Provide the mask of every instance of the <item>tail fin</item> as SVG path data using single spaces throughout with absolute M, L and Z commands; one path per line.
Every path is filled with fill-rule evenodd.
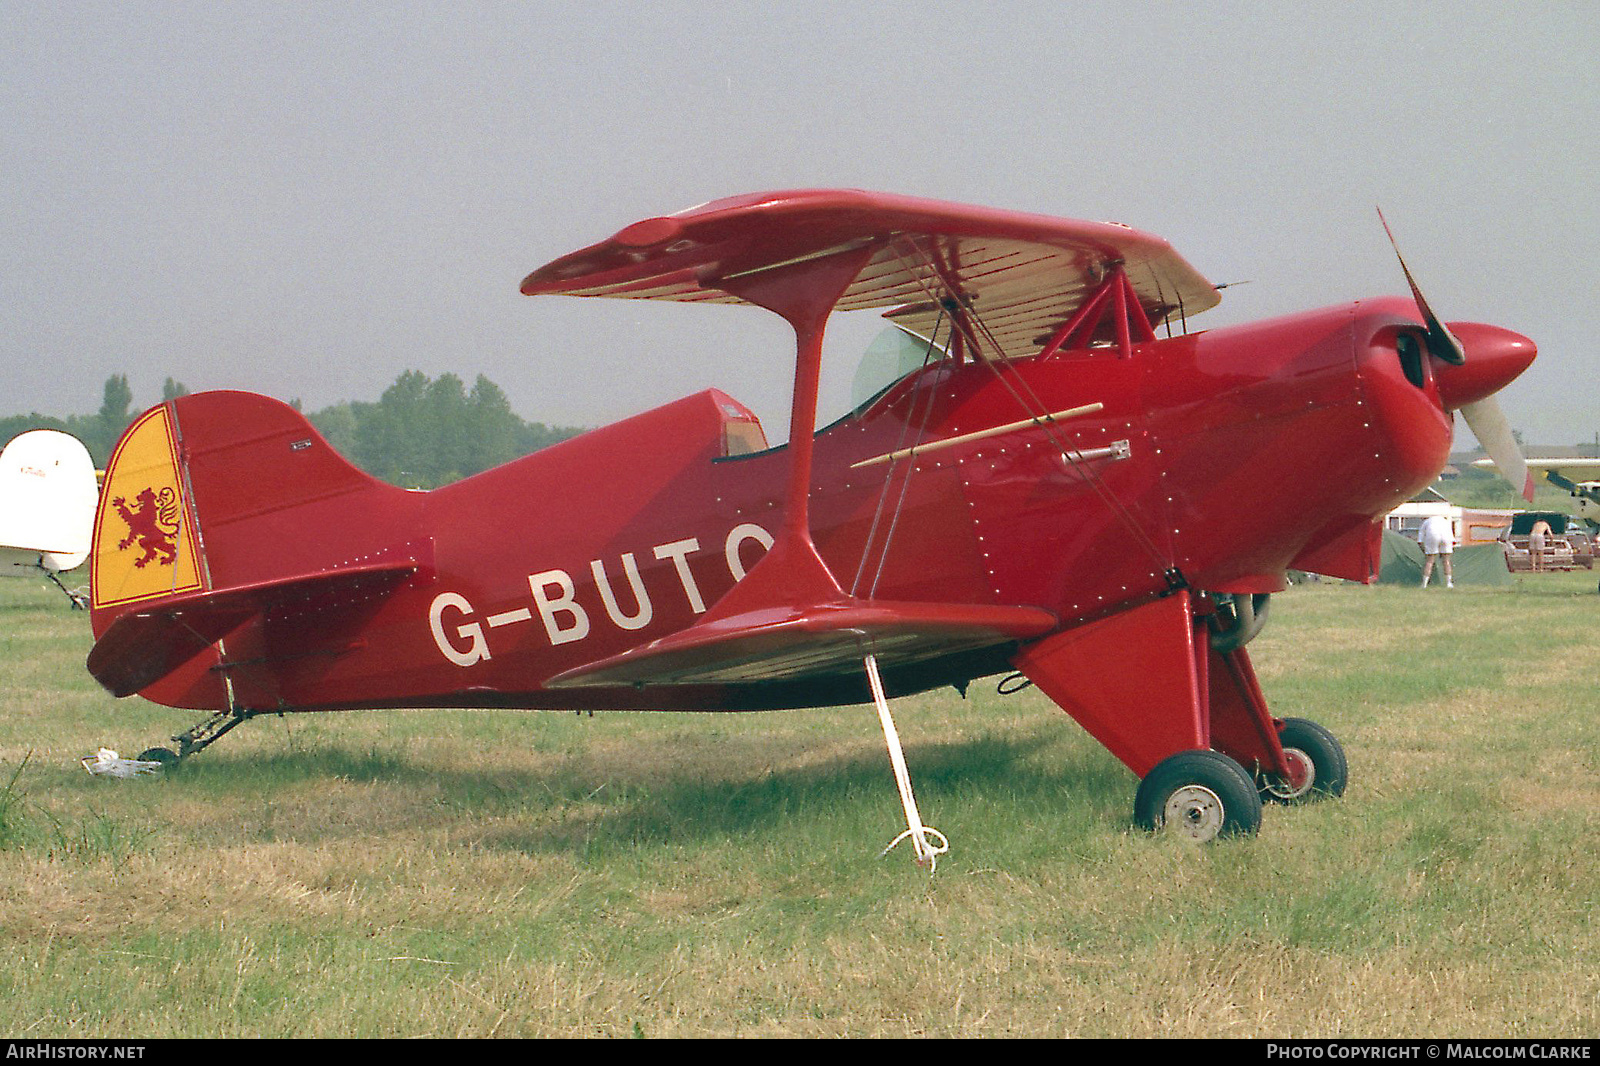
M 91 625 L 98 641 L 89 663 L 92 674 L 118 696 L 139 689 L 149 698 L 176 706 L 226 708 L 234 703 L 226 678 L 225 638 L 288 597 L 322 599 L 348 587 L 353 581 L 329 580 L 329 574 L 378 566 L 397 577 L 418 568 L 410 543 L 423 496 L 379 482 L 341 458 L 299 412 L 275 400 L 243 392 L 209 392 L 180 397 L 144 412 L 124 433 L 109 462 L 95 523 L 91 557 Z

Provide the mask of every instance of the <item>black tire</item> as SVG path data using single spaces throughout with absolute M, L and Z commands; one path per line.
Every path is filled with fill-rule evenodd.
M 178 754 L 166 747 L 153 747 L 142 752 L 137 758 L 141 761 L 152 761 L 161 763 L 165 766 L 177 763 L 179 759 Z
M 1161 762 L 1142 780 L 1135 797 L 1135 823 L 1149 831 L 1165 831 L 1202 843 L 1224 836 L 1256 834 L 1262 820 L 1262 804 L 1255 782 L 1240 764 L 1226 755 L 1206 749 L 1176 753 Z
M 1330 732 L 1316 722 L 1295 718 L 1284 719 L 1279 735 L 1280 741 L 1290 758 L 1307 760 L 1310 767 L 1309 780 L 1300 789 L 1292 789 L 1275 774 L 1261 773 L 1259 783 L 1262 798 L 1267 801 L 1288 804 L 1301 803 L 1343 795 L 1348 782 L 1348 765 L 1342 745 Z

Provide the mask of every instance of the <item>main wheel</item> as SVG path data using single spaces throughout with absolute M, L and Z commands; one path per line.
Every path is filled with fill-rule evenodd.
M 1280 731 L 1280 741 L 1289 759 L 1305 767 L 1307 771 L 1305 781 L 1297 788 L 1274 773 L 1262 772 L 1258 781 L 1262 798 L 1268 801 L 1289 804 L 1342 795 L 1347 785 L 1348 767 L 1344 751 L 1337 739 L 1326 729 L 1313 721 L 1288 717 Z
M 165 766 L 175 764 L 180 760 L 177 753 L 168 748 L 162 747 L 154 747 L 144 750 L 138 757 L 140 761 L 152 761 L 161 763 Z
M 1161 830 L 1204 843 L 1222 836 L 1254 834 L 1259 828 L 1262 815 L 1261 799 L 1253 780 L 1238 762 L 1214 750 L 1183 751 L 1162 761 L 1142 780 L 1135 797 L 1135 821 L 1142 829 Z

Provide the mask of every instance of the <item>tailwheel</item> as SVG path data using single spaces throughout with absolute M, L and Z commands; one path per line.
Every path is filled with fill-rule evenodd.
M 1261 799 L 1254 781 L 1239 763 L 1223 754 L 1205 749 L 1177 753 L 1161 761 L 1141 782 L 1135 797 L 1135 821 L 1142 829 L 1160 830 L 1199 842 L 1207 842 L 1222 836 L 1254 834 L 1259 829 L 1262 815 Z
M 1303 779 L 1297 783 L 1286 780 L 1279 775 L 1267 772 L 1258 775 L 1260 794 L 1264 800 L 1287 804 L 1301 803 L 1324 798 L 1342 796 L 1347 785 L 1348 767 L 1342 746 L 1328 730 L 1313 721 L 1295 718 L 1284 719 L 1279 738 L 1287 758 L 1299 770 L 1303 771 Z
M 148 748 L 140 754 L 139 760 L 159 763 L 166 767 L 180 763 L 189 756 L 202 750 L 239 725 L 253 717 L 269 712 L 236 708 L 231 710 L 216 711 L 208 718 L 186 731 L 171 738 L 177 745 L 176 750 L 160 746 Z

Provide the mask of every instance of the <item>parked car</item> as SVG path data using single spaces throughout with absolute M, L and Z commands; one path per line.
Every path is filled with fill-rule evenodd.
M 1541 569 L 1554 570 L 1594 569 L 1595 538 L 1581 520 L 1559 512 L 1529 512 L 1514 514 L 1511 525 L 1500 537 L 1505 553 L 1508 569 L 1514 572 L 1531 571 L 1534 567 L 1529 545 L 1529 534 L 1536 523 L 1542 520 L 1548 524 L 1550 531 L 1545 540 Z

